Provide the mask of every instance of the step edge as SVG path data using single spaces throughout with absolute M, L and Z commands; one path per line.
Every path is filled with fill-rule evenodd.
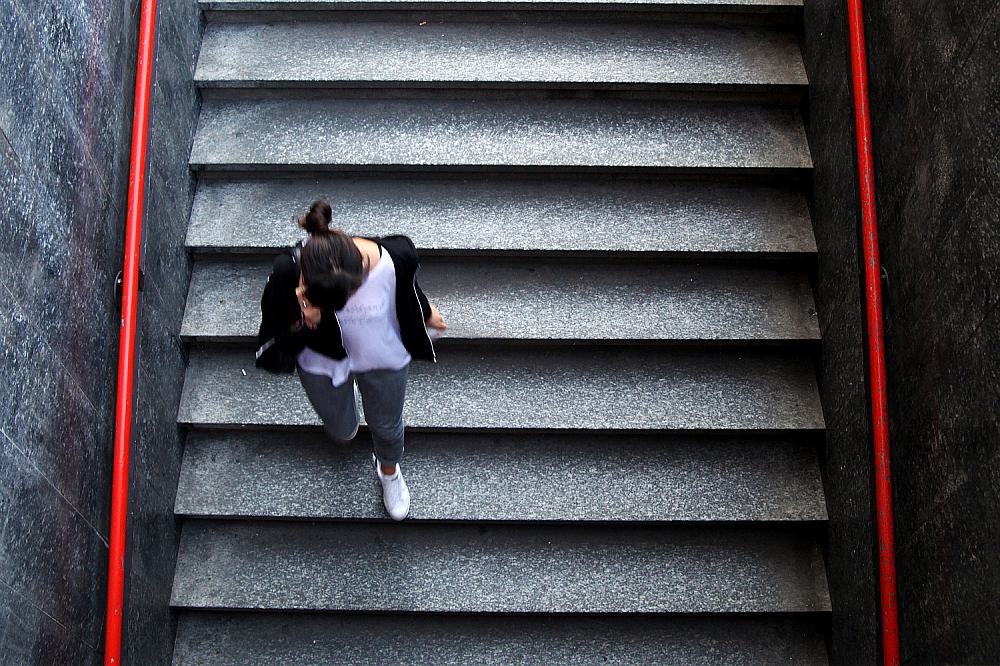
M 514 0 L 462 0 L 456 1 L 436 0 L 317 0 L 310 2 L 290 2 L 259 0 L 248 0 L 233 2 L 218 0 L 198 0 L 198 6 L 202 11 L 215 12 L 251 13 L 272 11 L 287 12 L 312 11 L 385 9 L 390 7 L 415 10 L 438 9 L 452 9 L 458 11 L 466 9 L 494 9 L 500 11 L 515 9 L 546 11 L 575 9 L 618 11 L 646 9 L 669 12 L 713 13 L 718 12 L 737 14 L 800 13 L 804 8 L 804 0 L 759 0 L 755 2 L 678 2 L 674 0 L 653 0 L 631 3 L 627 2 L 584 0 L 533 2 Z

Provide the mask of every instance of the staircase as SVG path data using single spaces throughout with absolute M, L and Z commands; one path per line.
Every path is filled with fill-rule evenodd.
M 821 548 L 826 512 L 818 463 L 824 423 L 813 367 L 819 336 L 809 278 L 816 252 L 805 195 L 811 162 L 798 105 L 807 84 L 796 35 L 802 0 L 205 0 L 207 27 L 196 75 L 205 102 L 190 162 L 200 179 L 187 241 L 196 262 L 182 332 L 191 353 L 178 421 L 189 429 L 175 508 L 183 526 L 172 598 L 180 616 L 173 664 L 482 663 L 827 663 L 825 637 L 830 607 Z M 385 518 L 366 434 L 343 446 L 326 441 L 296 378 L 258 372 L 252 367 L 259 298 L 273 255 L 299 238 L 291 216 L 321 194 L 331 198 L 337 223 L 356 234 L 407 233 L 422 251 L 421 285 L 450 323 L 449 338 L 437 344 L 439 364 L 413 363 L 408 395 L 406 476 L 414 496 L 410 519 L 398 525 Z

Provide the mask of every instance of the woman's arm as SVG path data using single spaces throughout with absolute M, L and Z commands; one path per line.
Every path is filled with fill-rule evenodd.
M 447 326 L 437 308 L 431 304 L 417 282 L 415 275 L 420 263 L 418 253 L 412 239 L 404 235 L 390 235 L 380 239 L 382 245 L 389 246 L 393 252 L 393 256 L 405 264 L 408 271 L 413 271 L 406 276 L 413 275 L 413 285 L 424 320 L 424 324 L 438 330 L 445 330 Z
M 275 261 L 270 279 L 269 302 L 266 310 L 275 339 L 287 353 L 296 354 L 304 347 L 311 336 L 311 332 L 319 323 L 318 318 L 314 325 L 304 316 L 305 312 L 296 293 L 299 282 L 299 269 L 289 255 L 281 255 Z
M 448 328 L 436 306 L 431 305 L 426 296 L 421 289 L 418 283 L 414 280 L 415 291 L 425 318 L 425 324 L 430 327 L 439 330 L 444 330 Z

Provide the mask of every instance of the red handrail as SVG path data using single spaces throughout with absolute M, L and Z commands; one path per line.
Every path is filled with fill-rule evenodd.
M 872 151 L 866 56 L 862 4 L 861 0 L 848 0 L 855 110 L 865 276 L 875 468 L 875 489 L 878 541 L 883 655 L 884 664 L 894 666 L 899 664 L 899 642 L 888 426 L 880 273 Z
M 135 345 L 141 236 L 153 52 L 156 0 L 143 0 L 141 10 L 131 149 L 122 296 L 122 311 L 119 350 L 111 513 L 104 665 L 116 666 L 120 665 L 128 482 L 129 454 L 135 360 Z

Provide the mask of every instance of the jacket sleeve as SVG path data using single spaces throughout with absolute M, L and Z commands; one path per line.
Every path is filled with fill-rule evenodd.
M 296 354 L 305 346 L 309 331 L 304 325 L 299 307 L 295 295 L 295 290 L 298 284 L 298 270 L 290 255 L 281 255 L 275 260 L 268 286 L 262 300 L 262 310 L 267 320 L 268 327 L 278 345 L 289 354 Z
M 424 317 L 425 323 L 431 316 L 431 307 L 427 298 L 417 282 L 414 278 L 414 286 Z
M 405 253 L 403 256 L 410 265 L 409 268 L 413 275 L 413 283 L 418 301 L 424 317 L 425 322 L 431 315 L 431 306 L 428 299 L 420 287 L 416 279 L 416 275 L 418 271 L 420 263 L 419 257 L 414 243 L 408 236 L 402 235 L 386 236 L 382 241 L 389 241 L 392 245 L 398 249 L 403 249 Z M 399 247 L 401 244 L 403 248 Z

